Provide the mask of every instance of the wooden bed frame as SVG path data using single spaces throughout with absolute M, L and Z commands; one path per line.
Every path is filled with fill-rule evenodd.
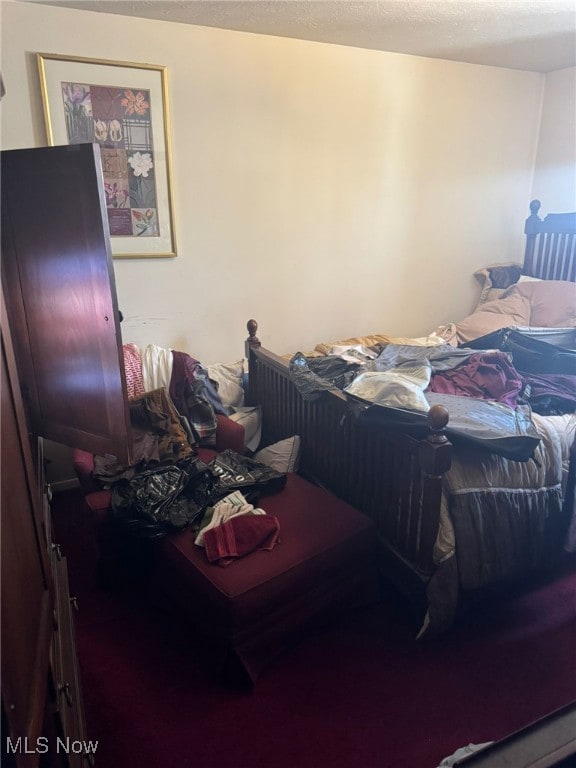
M 337 388 L 315 402 L 304 400 L 291 379 L 287 360 L 264 348 L 256 335 L 258 327 L 255 319 L 247 323 L 246 356 L 249 362 L 248 404 L 262 406 L 262 446 L 298 434 L 301 438 L 300 471 L 364 512 L 375 522 L 382 549 L 383 573 L 408 598 L 420 617 L 426 604 L 425 588 L 434 571 L 433 550 L 439 526 L 443 474 L 451 467 L 452 446 L 443 431 L 450 415 L 439 405 L 430 410 L 428 420 L 430 431 L 426 439 L 416 439 L 403 433 L 375 429 L 352 418 L 346 398 Z M 540 202 L 535 200 L 530 204 L 531 216 L 526 220 L 524 274 L 545 279 L 576 280 L 576 213 L 548 215 L 543 221 L 539 217 Z
M 538 215 L 541 205 L 540 200 L 534 200 L 530 204 L 531 215 L 527 219 L 525 225 L 526 242 L 523 269 L 523 274 L 547 280 L 560 280 L 576 282 L 576 213 L 565 213 L 549 214 L 542 220 Z

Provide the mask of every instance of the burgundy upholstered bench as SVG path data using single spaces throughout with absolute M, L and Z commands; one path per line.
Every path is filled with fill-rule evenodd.
M 330 493 L 291 472 L 282 492 L 260 498 L 259 506 L 279 519 L 281 541 L 270 551 L 260 550 L 238 559 L 226 567 L 208 561 L 204 549 L 196 545 L 192 531 L 171 535 L 161 541 L 156 552 L 153 589 L 164 605 L 169 604 L 189 617 L 196 630 L 201 629 L 220 652 L 220 664 L 237 664 L 253 683 L 264 667 L 312 626 L 318 626 L 329 618 L 376 601 L 379 591 L 376 563 L 376 541 L 373 525 L 367 517 Z

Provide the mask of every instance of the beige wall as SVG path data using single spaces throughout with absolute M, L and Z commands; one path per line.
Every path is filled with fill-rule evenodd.
M 388 53 L 5 1 L 1 3 L 2 67 L 7 93 L 2 102 L 1 142 L 4 149 L 45 144 L 34 52 L 38 51 L 167 65 L 169 73 L 178 258 L 171 260 L 115 261 L 119 302 L 125 316 L 123 339 L 144 345 L 150 342 L 187 351 L 206 363 L 237 359 L 242 355 L 246 319 L 254 317 L 260 321 L 260 339 L 278 351 L 309 348 L 318 340 L 374 331 L 417 336 L 468 313 L 477 293 L 472 271 L 491 262 L 521 259 L 523 223 L 530 198 L 544 83 L 542 75 Z
M 540 133 L 535 168 L 533 188 L 533 196 L 542 202 L 542 213 L 568 211 L 576 211 L 576 68 L 569 68 L 547 74 L 546 80 Z

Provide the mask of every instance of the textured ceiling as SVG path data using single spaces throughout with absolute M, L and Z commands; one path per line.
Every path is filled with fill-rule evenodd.
M 576 0 L 363 0 L 141 0 L 23 0 L 71 8 L 272 35 L 503 67 L 543 72 L 576 66 Z

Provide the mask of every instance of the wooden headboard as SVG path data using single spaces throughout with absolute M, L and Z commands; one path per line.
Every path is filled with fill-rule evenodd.
M 533 200 L 530 204 L 531 213 L 525 224 L 526 244 L 523 271 L 525 275 L 548 280 L 560 280 L 576 282 L 576 212 L 549 214 L 542 220 L 538 214 L 541 204 L 539 200 Z

